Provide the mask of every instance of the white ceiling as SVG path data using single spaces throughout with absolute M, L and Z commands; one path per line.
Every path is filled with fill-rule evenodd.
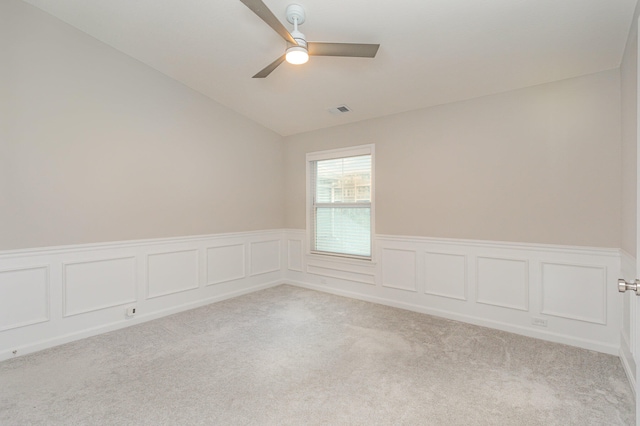
M 284 53 L 285 42 L 238 0 L 24 0 L 282 135 L 287 135 L 485 95 L 619 67 L 637 0 L 263 0 L 273 13 L 290 29 L 285 17 L 286 6 L 292 2 L 303 4 L 308 19 L 300 28 L 310 41 L 381 43 L 376 59 L 312 57 L 307 65 L 297 66 L 284 63 L 266 79 L 251 79 L 254 74 Z M 341 104 L 347 104 L 353 111 L 339 116 L 330 114 L 327 109 Z

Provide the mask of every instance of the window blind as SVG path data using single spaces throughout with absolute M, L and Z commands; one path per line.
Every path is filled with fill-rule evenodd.
M 312 161 L 310 172 L 312 195 L 311 217 L 312 231 L 312 251 L 317 252 L 371 258 L 371 217 L 372 181 L 371 155 L 358 156 Z

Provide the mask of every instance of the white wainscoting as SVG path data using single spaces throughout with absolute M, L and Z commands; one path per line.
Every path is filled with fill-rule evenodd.
M 0 252 L 0 360 L 149 320 L 283 283 L 287 283 L 572 345 L 622 356 L 628 375 L 635 377 L 636 342 L 631 341 L 629 330 L 623 330 L 623 306 L 634 319 L 637 315 L 629 297 L 618 294 L 616 285 L 619 274 L 635 275 L 635 260 L 616 249 L 606 249 L 394 236 L 377 236 L 374 240 L 374 260 L 368 261 L 307 254 L 308 241 L 304 230 L 269 230 L 256 232 L 98 244 Z M 129 306 L 137 306 L 137 316 L 127 319 L 125 313 Z
M 281 263 L 284 232 L 280 230 L 265 231 L 60 247 L 0 252 L 0 360 L 23 354 L 138 323 L 276 285 L 282 283 L 282 270 L 287 267 Z M 126 318 L 126 308 L 135 305 L 137 313 L 133 318 Z
M 372 261 L 353 260 L 305 254 L 300 269 L 298 259 L 294 268 L 289 267 L 284 272 L 285 281 L 295 285 L 439 316 L 617 355 L 619 354 L 623 303 L 616 286 L 621 263 L 620 250 L 548 245 L 378 235 L 374 240 L 375 254 Z M 306 253 L 307 244 L 305 230 L 287 230 L 285 239 L 288 246 L 302 242 Z

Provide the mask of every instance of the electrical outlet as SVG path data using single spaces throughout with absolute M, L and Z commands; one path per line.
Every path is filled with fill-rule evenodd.
M 126 310 L 126 316 L 129 317 L 133 317 L 135 316 L 137 312 L 137 308 L 134 306 L 130 307 L 129 306 Z
M 546 319 L 538 318 L 532 318 L 532 324 L 536 326 L 543 327 L 547 327 L 548 323 Z

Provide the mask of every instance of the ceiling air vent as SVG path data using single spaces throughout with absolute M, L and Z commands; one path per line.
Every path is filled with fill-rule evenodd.
M 331 108 L 328 110 L 331 114 L 335 114 L 337 115 L 347 113 L 351 111 L 351 110 L 348 106 L 344 105 L 342 105 L 335 107 Z

